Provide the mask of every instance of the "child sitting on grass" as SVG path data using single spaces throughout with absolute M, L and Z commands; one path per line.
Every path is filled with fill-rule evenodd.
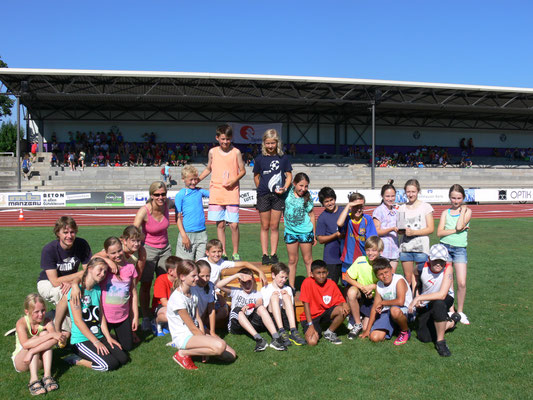
M 268 342 L 257 332 L 267 330 L 271 334 L 272 338 L 270 346 L 276 350 L 284 351 L 288 348 L 283 344 L 269 313 L 263 304 L 263 299 L 261 293 L 256 291 L 254 287 L 254 279 L 252 270 L 248 268 L 243 268 L 239 272 L 220 281 L 215 286 L 228 294 L 232 301 L 228 327 L 229 332 L 235 334 L 247 333 L 251 335 L 256 342 L 254 351 L 258 352 L 263 351 L 268 347 Z M 239 280 L 240 288 L 226 286 L 235 279 Z
M 306 278 L 303 282 L 301 288 L 300 299 L 303 303 L 304 307 L 304 311 L 300 317 L 307 343 L 312 346 L 316 345 L 322 333 L 322 324 L 329 324 L 328 328 L 324 333 L 324 338 L 334 344 L 342 344 L 335 331 L 342 323 L 344 319 L 349 313 L 349 307 L 336 284 L 332 280 L 327 278 L 328 272 L 326 263 L 322 260 L 314 260 L 311 264 L 311 276 Z
M 271 268 L 272 282 L 261 289 L 261 294 L 263 298 L 263 303 L 269 312 L 273 320 L 278 328 L 278 332 L 284 345 L 287 346 L 294 344 L 298 346 L 307 344 L 306 342 L 300 335 L 296 327 L 296 322 L 292 289 L 286 284 L 289 276 L 289 270 L 288 266 L 282 263 L 274 263 Z
M 16 348 L 12 355 L 13 364 L 17 372 L 30 371 L 30 380 L 28 386 L 29 391 L 33 395 L 38 395 L 53 391 L 58 389 L 58 385 L 52 376 L 51 370 L 52 362 L 52 350 L 55 345 L 59 343 L 64 343 L 67 339 L 66 335 L 55 330 L 53 322 L 45 317 L 46 308 L 44 299 L 39 294 L 32 293 L 27 296 L 24 302 L 24 311 L 25 315 L 18 320 L 16 324 Z M 40 368 L 44 368 L 44 376 L 41 382 L 38 378 L 38 372 Z
M 164 326 L 168 322 L 166 314 L 168 301 L 173 290 L 174 283 L 177 277 L 176 270 L 179 262 L 182 261 L 179 257 L 171 256 L 166 259 L 165 265 L 167 273 L 163 274 L 156 278 L 153 289 L 152 308 L 155 319 L 152 324 L 152 330 L 154 331 L 154 335 L 159 336 L 164 336 L 166 332 Z
M 349 340 L 355 339 L 361 331 L 367 328 L 368 322 L 374 299 L 375 291 L 378 280 L 372 268 L 372 264 L 375 259 L 379 257 L 384 247 L 383 241 L 377 236 L 371 236 L 365 243 L 366 256 L 359 256 L 356 260 L 343 276 L 343 279 L 351 285 L 346 293 L 352 316 L 351 317 L 353 326 L 348 335 Z M 361 324 L 361 313 L 364 317 Z
M 408 311 L 408 307 L 411 303 L 412 299 L 412 292 L 404 277 L 398 274 L 393 273 L 389 260 L 383 257 L 379 257 L 374 260 L 372 265 L 375 274 L 379 281 L 377 284 L 375 297 L 367 327 L 360 336 L 362 338 L 369 337 L 372 342 L 381 342 L 386 339 L 390 339 L 396 327 L 399 327 L 400 333 L 394 343 L 396 345 L 403 345 L 409 340 L 410 336 L 407 317 Z

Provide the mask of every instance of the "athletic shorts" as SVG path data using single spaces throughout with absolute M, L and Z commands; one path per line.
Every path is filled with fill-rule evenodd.
M 292 244 L 297 242 L 300 243 L 313 243 L 314 239 L 314 235 L 312 231 L 308 233 L 302 234 L 297 234 L 285 233 L 284 236 L 284 240 L 286 244 Z
M 250 315 L 246 316 L 249 321 L 253 327 L 257 332 L 262 332 L 267 330 L 265 326 L 261 317 L 257 313 L 255 308 L 254 310 Z M 233 334 L 242 334 L 247 332 L 240 324 L 238 320 L 238 316 L 237 318 L 232 317 L 229 322 L 228 327 L 229 332 Z M 238 315 L 242 308 L 243 307 L 237 307 L 231 311 L 231 315 Z
M 239 205 L 221 205 L 209 204 L 208 209 L 208 220 L 217 222 L 220 221 L 225 221 L 231 223 L 239 223 Z
M 268 193 L 257 197 L 257 201 L 256 208 L 259 212 L 267 212 L 273 210 L 283 212 L 285 203 L 283 199 L 280 195 L 273 193 Z
M 317 317 L 313 318 L 312 321 L 314 327 L 320 338 L 322 335 L 322 325 L 330 325 L 332 320 L 331 315 L 334 310 L 337 306 L 333 306 L 325 310 L 322 314 Z M 305 334 L 308 328 L 309 328 L 307 320 L 301 320 L 301 322 L 304 334 Z
M 450 258 L 450 259 L 445 261 L 451 261 L 454 263 L 464 263 L 466 264 L 468 260 L 467 257 L 467 251 L 466 247 L 458 247 L 454 246 L 444 243 L 440 243 L 445 246 L 448 250 Z
M 391 309 L 384 311 L 380 314 L 376 314 L 376 318 L 374 323 L 371 329 L 371 332 L 375 330 L 382 330 L 386 332 L 386 339 L 390 339 L 394 331 L 397 326 L 391 317 L 390 310 Z M 408 316 L 407 315 L 408 312 L 407 307 L 399 307 L 404 315 Z M 390 307 L 396 307 L 395 305 Z
M 190 250 L 187 250 L 183 247 L 182 238 L 178 232 L 178 236 L 176 250 L 176 256 L 181 258 L 185 260 L 190 260 L 195 261 L 205 256 L 206 247 L 208 236 L 206 230 L 198 232 L 186 232 L 191 244 Z

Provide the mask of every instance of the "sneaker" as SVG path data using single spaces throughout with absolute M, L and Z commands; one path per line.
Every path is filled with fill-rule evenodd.
M 262 337 L 260 340 L 256 340 L 256 345 L 254 351 L 256 352 L 260 352 L 266 350 L 267 346 L 268 348 L 268 343 Z
M 71 354 L 69 355 L 63 359 L 66 362 L 70 365 L 74 366 L 77 365 L 78 362 L 82 360 L 82 358 L 75 354 Z
M 271 264 L 270 257 L 268 255 L 264 254 L 263 253 L 262 259 L 262 263 L 263 265 L 267 265 Z
M 279 260 L 277 254 L 274 254 L 270 256 L 270 264 L 274 264 L 279 262 Z
M 198 368 L 194 363 L 191 358 L 190 356 L 179 356 L 179 351 L 174 354 L 173 359 L 179 365 L 183 368 L 189 370 L 197 370 Z
M 470 323 L 466 315 L 462 312 L 459 312 L 461 313 L 457 313 L 459 314 L 461 318 L 460 321 L 462 324 L 469 325 Z
M 151 322 L 149 318 L 145 317 L 144 317 L 141 324 L 141 329 L 144 331 L 149 331 L 152 329 L 151 326 Z
M 222 260 L 227 261 L 228 261 L 228 256 L 224 254 L 223 254 L 221 258 Z
M 290 341 L 297 346 L 306 345 L 307 343 L 303 337 L 302 337 L 298 331 L 294 332 L 296 333 L 291 333 L 289 336 Z
M 174 342 L 170 341 L 172 342 L 168 342 L 165 346 L 167 346 L 171 347 L 176 348 L 176 344 L 175 346 Z
M 279 341 L 286 347 L 288 347 L 292 345 L 292 342 L 291 342 L 288 334 L 287 331 L 284 331 L 278 335 L 280 335 L 280 337 Z
M 232 261 L 241 261 L 240 255 L 237 253 L 236 253 L 232 255 Z
M 163 332 L 162 325 L 163 324 L 157 323 L 156 323 L 154 319 L 151 324 L 151 327 L 153 335 L 157 337 L 161 337 L 165 335 Z
M 443 340 L 435 343 L 435 347 L 439 355 L 443 357 L 447 357 L 451 356 L 451 352 L 449 349 L 445 340 Z
M 410 331 L 408 330 L 406 331 L 401 331 L 399 335 L 395 341 L 394 340 L 394 345 L 402 345 L 406 343 L 409 339 L 411 335 Z
M 270 344 L 270 347 L 274 348 L 275 350 L 282 351 L 286 351 L 287 349 L 287 348 L 282 341 L 280 336 L 280 338 L 276 339 L 273 339 Z
M 361 323 L 354 325 L 350 332 L 348 334 L 348 339 L 352 340 L 356 338 L 360 333 L 362 331 L 363 327 Z
M 328 333 L 330 332 L 325 332 L 324 334 L 324 338 L 330 342 L 337 345 L 342 344 L 342 342 L 338 337 L 336 333 L 334 332 Z

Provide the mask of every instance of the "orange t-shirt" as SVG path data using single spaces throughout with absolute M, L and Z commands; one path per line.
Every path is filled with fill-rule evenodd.
M 221 186 L 230 180 L 235 179 L 239 173 L 239 150 L 234 147 L 228 152 L 224 152 L 219 147 L 215 147 L 212 152 L 211 174 L 209 204 L 218 205 L 238 205 L 240 202 L 240 196 L 239 183 L 233 186 L 233 188 L 229 190 Z

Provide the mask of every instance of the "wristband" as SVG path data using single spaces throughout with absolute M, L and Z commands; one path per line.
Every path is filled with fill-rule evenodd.
M 313 325 L 313 323 L 312 322 L 308 322 L 308 325 L 309 327 Z

